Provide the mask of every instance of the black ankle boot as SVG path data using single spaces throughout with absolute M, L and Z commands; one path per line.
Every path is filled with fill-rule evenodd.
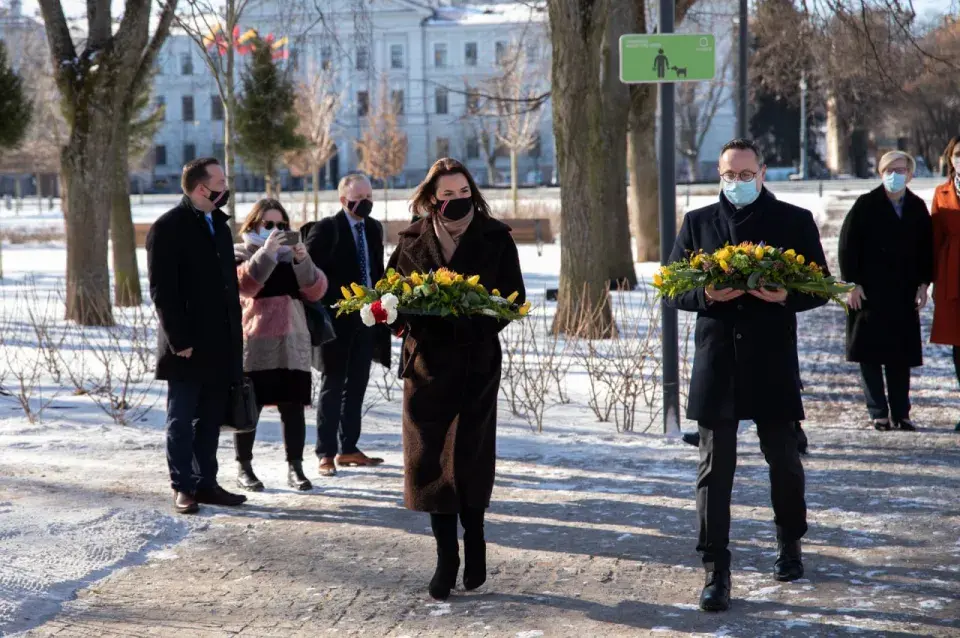
M 437 600 L 446 600 L 451 592 L 455 587 L 460 565 L 459 548 L 457 540 L 457 516 L 453 514 L 431 514 L 431 525 L 437 545 L 437 565 L 429 586 L 429 592 L 431 597 Z
M 486 566 L 486 547 L 484 533 L 484 509 L 468 508 L 461 511 L 460 518 L 464 531 L 463 537 L 464 549 L 464 563 L 463 584 L 465 589 L 469 591 L 476 589 L 483 585 L 487 579 Z
M 312 484 L 303 472 L 302 461 L 289 461 L 288 478 L 288 484 L 289 486 L 301 491 L 307 491 L 312 489 Z
M 264 484 L 255 475 L 250 461 L 242 461 L 238 463 L 238 474 L 237 483 L 239 487 L 245 490 L 255 492 L 264 491 Z
M 729 570 L 717 570 L 706 573 L 705 585 L 702 591 L 699 603 L 700 609 L 704 611 L 716 612 L 725 611 L 729 608 L 730 603 L 731 581 L 731 575 Z
M 774 568 L 774 576 L 777 581 L 786 582 L 796 581 L 804 576 L 804 568 L 802 560 L 801 544 L 799 540 L 788 542 L 778 541 L 778 554 Z

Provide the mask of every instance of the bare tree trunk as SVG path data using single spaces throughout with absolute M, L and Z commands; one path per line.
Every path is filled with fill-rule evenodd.
M 553 331 L 590 338 L 612 337 L 616 333 L 609 302 L 608 286 L 611 260 L 604 253 L 610 248 L 608 210 L 610 190 L 607 184 L 609 155 L 616 152 L 611 146 L 602 76 L 596 72 L 610 62 L 604 49 L 612 0 L 549 0 L 549 8 L 553 54 L 552 60 L 553 110 L 557 151 L 561 180 L 561 268 L 558 304 Z
M 511 191 L 513 206 L 513 216 L 515 219 L 519 217 L 518 189 L 518 165 L 517 151 L 511 148 L 510 155 L 511 187 Z
M 306 224 L 308 217 L 308 211 L 310 191 L 306 175 L 302 176 L 303 182 L 302 187 L 303 195 L 303 199 L 301 215 L 301 224 Z
M 127 127 L 121 123 L 115 146 L 114 171 L 111 186 L 110 233 L 112 244 L 114 287 L 114 302 L 117 307 L 132 307 L 141 305 L 142 297 L 136 251 L 136 244 L 129 190 L 128 161 L 127 145 L 128 141 Z
M 388 221 L 389 204 L 388 193 L 388 183 L 385 178 L 383 183 L 384 189 L 384 222 Z
M 660 260 L 659 247 L 659 198 L 658 167 L 656 145 L 656 103 L 657 89 L 650 85 L 633 85 L 631 89 L 630 109 L 628 123 L 628 143 L 629 197 L 630 217 L 635 239 L 636 259 L 640 262 L 656 261 Z
M 37 187 L 38 208 L 38 212 L 42 215 L 42 199 L 43 201 L 42 177 L 39 172 L 35 171 L 34 173 Z
M 313 195 L 313 217 L 314 221 L 318 221 L 319 217 L 319 196 L 320 188 L 319 184 L 320 174 L 320 166 L 315 164 L 312 177 Z
M 235 124 L 236 102 L 235 79 L 234 75 L 235 63 L 235 42 L 225 51 L 226 61 L 226 75 L 224 82 L 226 96 L 223 121 L 224 133 L 224 170 L 227 176 L 228 189 L 233 193 L 227 202 L 229 218 L 227 222 L 232 234 L 236 236 L 236 180 L 235 175 L 236 155 L 233 132 Z M 232 38 L 233 31 L 238 19 L 236 4 L 236 0 L 226 0 L 226 33 Z

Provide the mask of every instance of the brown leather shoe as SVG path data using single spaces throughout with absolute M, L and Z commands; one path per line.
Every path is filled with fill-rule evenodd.
M 370 457 L 359 451 L 351 454 L 339 455 L 336 458 L 337 465 L 346 467 L 349 466 L 377 466 L 385 462 L 383 458 Z
M 337 472 L 334 457 L 324 457 L 320 459 L 319 470 L 320 475 L 329 477 L 336 476 Z
M 174 492 L 174 503 L 175 511 L 180 514 L 196 514 L 199 510 L 199 505 L 192 495 L 182 492 Z

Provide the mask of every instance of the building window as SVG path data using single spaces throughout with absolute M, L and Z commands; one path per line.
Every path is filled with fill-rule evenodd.
M 195 121 L 194 104 L 194 100 L 192 95 L 185 96 L 182 96 L 182 120 L 189 122 Z
M 479 97 L 476 93 L 471 91 L 466 97 L 466 105 L 465 110 L 467 114 L 475 114 L 479 112 Z
M 476 42 L 465 42 L 464 57 L 466 66 L 474 67 L 477 66 L 478 56 L 478 46 Z
M 446 43 L 434 43 L 434 66 L 437 68 L 446 68 L 448 63 L 448 52 Z
M 510 156 L 510 151 L 502 142 L 498 141 L 494 145 L 494 156 L 498 158 L 504 158 Z
M 392 90 L 391 93 L 391 99 L 393 106 L 395 114 L 400 115 L 404 114 L 404 90 Z
M 193 75 L 193 64 L 192 57 L 190 53 L 182 53 L 180 57 L 181 69 L 181 75 Z
M 398 44 L 395 44 L 390 46 L 391 69 L 404 69 L 404 49 L 402 45 Z
M 225 148 L 223 143 L 214 143 L 213 148 L 213 156 L 222 162 L 224 161 L 225 157 Z
M 154 161 L 156 166 L 166 166 L 167 162 L 167 153 L 165 145 L 156 145 L 154 151 Z
M 472 136 L 466 139 L 466 155 L 468 159 L 479 159 L 479 141 L 476 136 Z
M 196 149 L 194 144 L 189 143 L 183 145 L 183 163 L 185 164 L 195 159 L 196 159 Z
M 445 158 L 450 156 L 450 146 L 448 138 L 444 138 L 438 137 L 436 140 L 436 147 L 437 159 Z
M 211 121 L 222 121 L 224 118 L 224 113 L 222 100 L 220 98 L 216 93 L 211 96 Z
M 495 61 L 498 66 L 504 64 L 506 60 L 507 54 L 507 42 L 501 41 L 495 42 Z
M 367 117 L 369 110 L 369 95 L 368 91 L 359 91 L 357 94 L 357 113 L 358 117 Z
M 443 87 L 437 87 L 435 95 L 435 110 L 437 114 L 448 114 L 448 90 Z
M 332 66 L 332 47 L 328 46 L 322 46 L 321 49 L 321 68 L 324 70 L 329 70 Z
M 161 112 L 161 119 L 166 119 L 166 96 L 160 95 L 154 96 L 154 103 L 155 109 Z
M 356 70 L 365 71 L 369 69 L 369 49 L 365 46 L 358 46 L 356 52 Z

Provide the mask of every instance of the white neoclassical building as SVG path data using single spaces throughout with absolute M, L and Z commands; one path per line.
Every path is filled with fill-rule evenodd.
M 431 5 L 410 0 L 326 0 L 319 5 L 307 2 L 298 14 L 290 0 L 264 0 L 247 8 L 240 28 L 287 38 L 289 58 L 301 80 L 318 69 L 331 68 L 343 102 L 336 125 L 337 153 L 322 175 L 328 187 L 357 166 L 356 142 L 360 137 L 384 80 L 398 109 L 408 145 L 405 171 L 394 180 L 397 186 L 416 184 L 436 158 L 450 155 L 466 162 L 482 184 L 490 181 L 475 118 L 468 117 L 468 89 L 499 73 L 497 60 L 514 46 L 523 46 L 529 68 L 530 92 L 549 92 L 549 58 L 545 11 L 526 3 Z M 159 187 L 176 188 L 182 163 L 202 155 L 223 156 L 222 109 L 214 82 L 194 41 L 188 35 L 175 33 L 167 40 L 160 57 L 154 98 L 166 104 L 165 120 L 156 137 L 152 171 Z M 540 109 L 539 142 L 519 158 L 519 183 L 546 183 L 553 177 L 555 164 L 551 110 L 548 102 Z M 509 156 L 499 151 L 495 160 L 497 182 L 509 181 Z M 235 170 L 241 188 L 257 188 L 259 176 L 248 175 L 241 161 Z M 319 19 L 315 6 L 324 7 L 323 20 Z

